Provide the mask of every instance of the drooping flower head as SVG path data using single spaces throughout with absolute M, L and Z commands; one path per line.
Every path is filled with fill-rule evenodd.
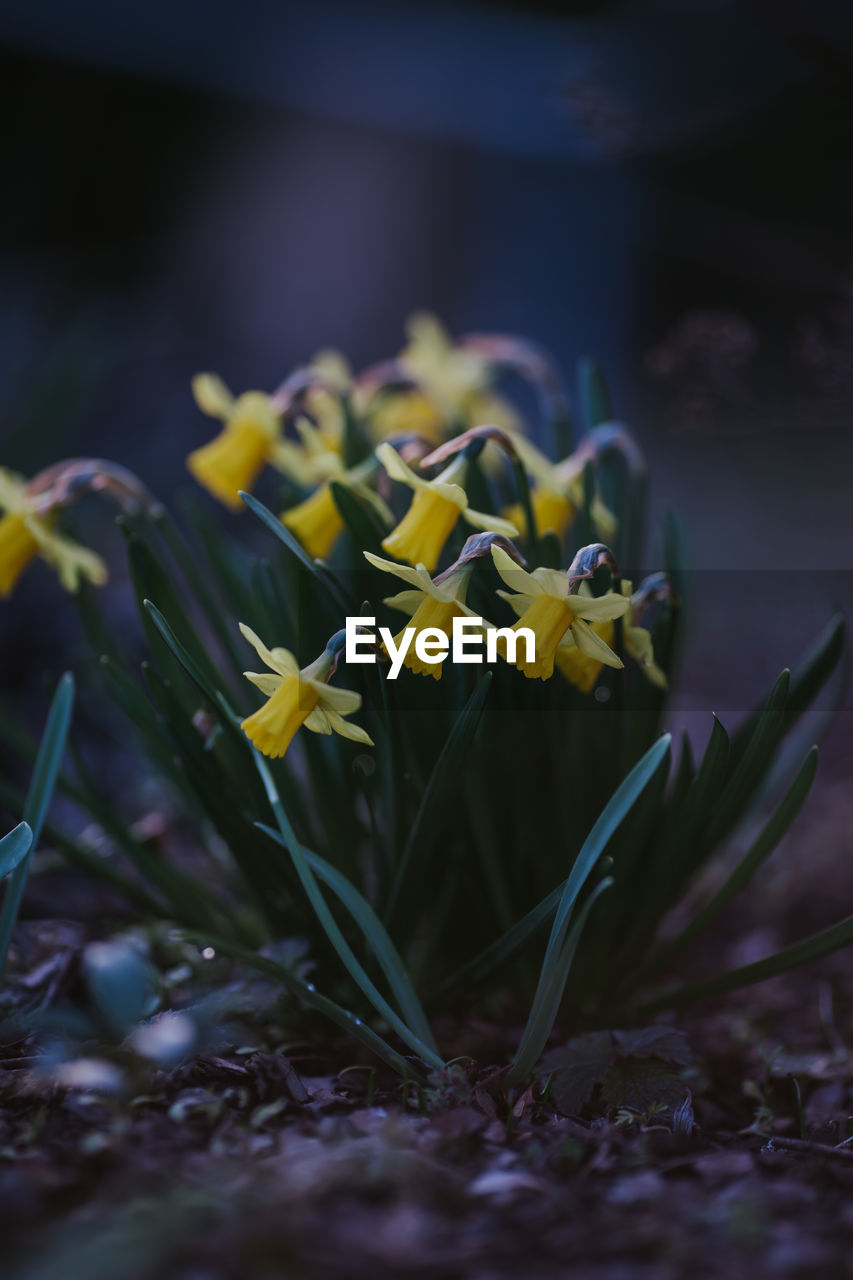
M 535 656 L 532 662 L 527 661 L 526 649 L 523 657 L 519 654 L 515 664 L 527 678 L 549 679 L 552 675 L 557 648 L 568 631 L 579 650 L 585 655 L 612 667 L 621 668 L 624 664 L 589 624 L 610 621 L 623 615 L 630 605 L 627 598 L 614 594 L 596 597 L 573 594 L 571 588 L 578 578 L 549 568 L 538 568 L 528 572 L 513 562 L 501 547 L 492 547 L 492 554 L 498 573 L 513 593 L 499 592 L 519 618 L 513 629 L 529 628 L 535 636 Z
M 422 564 L 412 567 L 389 561 L 365 551 L 365 558 L 375 567 L 401 579 L 410 585 L 410 589 L 383 599 L 386 605 L 409 615 L 414 633 L 403 661 L 411 671 L 441 679 L 443 666 L 441 662 L 423 662 L 416 653 L 417 634 L 425 630 L 439 630 L 449 641 L 455 617 L 478 617 L 465 603 L 470 578 L 478 558 L 487 554 L 495 539 L 505 542 L 501 535 L 493 534 L 473 535 L 467 540 L 457 561 L 434 580 Z M 399 648 L 405 629 L 395 637 L 394 644 Z M 507 546 L 514 551 L 510 542 Z
M 354 741 L 373 746 L 372 740 L 362 728 L 343 719 L 359 709 L 362 699 L 357 692 L 329 685 L 328 681 L 335 670 L 344 632 L 337 633 L 324 651 L 313 663 L 301 670 L 293 654 L 280 646 L 270 650 L 248 626 L 240 623 L 241 632 L 270 671 L 263 673 L 244 672 L 245 676 L 266 696 L 266 702 L 256 711 L 242 721 L 241 727 L 255 747 L 265 755 L 274 758 L 284 755 L 297 731 L 303 724 L 311 731 L 323 734 L 337 733 Z
M 437 478 L 430 481 L 416 474 L 389 443 L 384 442 L 377 447 L 376 454 L 391 478 L 412 488 L 415 495 L 407 513 L 393 531 L 382 542 L 383 548 L 396 558 L 412 565 L 423 564 L 430 572 L 435 569 L 445 544 L 460 516 L 473 527 L 513 537 L 519 532 L 510 521 L 471 509 L 463 486 L 468 463 L 468 455 L 458 454 Z
M 235 398 L 221 379 L 209 372 L 194 376 L 192 387 L 196 403 L 205 414 L 221 419 L 224 425 L 214 440 L 190 453 L 186 464 L 197 481 L 222 503 L 234 511 L 242 509 L 239 491 L 251 491 L 260 473 L 271 457 L 280 433 L 280 410 L 271 396 L 259 391 L 249 391 Z
M 36 557 L 43 559 L 57 572 L 62 587 L 76 593 L 83 578 L 101 586 L 107 579 L 107 567 L 99 556 L 58 531 L 55 525 L 63 510 L 87 494 L 104 493 L 129 510 L 143 506 L 153 512 L 158 507 L 137 478 L 123 468 L 99 459 L 73 458 L 53 465 L 28 481 L 13 472 L 0 468 L 0 568 L 0 598 L 9 598 L 25 570 Z
M 513 441 L 528 473 L 532 479 L 531 502 L 538 534 L 552 533 L 561 541 L 574 522 L 584 502 L 584 473 L 586 464 L 590 459 L 588 451 L 582 447 L 558 463 L 553 463 L 531 442 L 524 437 L 514 436 Z M 611 541 L 616 532 L 618 521 L 596 491 L 593 497 L 590 514 L 597 533 L 605 541 Z M 520 504 L 514 504 L 503 513 L 516 522 L 526 531 L 524 512 Z
M 635 624 L 635 615 L 639 615 L 651 592 L 658 589 L 657 583 L 648 587 L 644 583 L 638 592 L 632 594 L 632 583 L 623 579 L 621 583 L 621 595 L 629 599 L 629 606 L 623 618 L 622 629 L 623 645 L 626 653 L 637 663 L 646 679 L 658 688 L 665 689 L 668 685 L 666 674 L 655 661 L 652 637 L 648 630 Z M 563 638 L 558 647 L 555 658 L 557 667 L 568 680 L 583 692 L 591 692 L 604 664 L 580 651 L 570 631 Z M 614 638 L 614 621 L 592 623 L 592 629 L 605 644 L 612 646 Z M 589 589 L 585 582 L 579 586 L 578 595 L 589 595 Z
M 273 466 L 305 489 L 314 486 L 314 492 L 282 513 L 281 522 L 293 532 L 307 552 L 314 558 L 324 559 L 331 553 L 344 529 L 344 523 L 334 499 L 331 487 L 332 481 L 353 490 L 377 512 L 386 526 L 393 524 L 393 515 L 381 497 L 367 483 L 380 465 L 372 453 L 364 462 L 347 470 L 340 452 L 324 448 L 319 431 L 305 419 L 298 419 L 296 425 L 301 438 L 301 445 L 287 440 L 278 445 L 272 458 Z

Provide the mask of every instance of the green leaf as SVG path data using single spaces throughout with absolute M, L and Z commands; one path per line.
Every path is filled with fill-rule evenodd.
M 458 787 L 460 771 L 464 768 L 464 758 L 474 738 L 491 684 L 492 674 L 488 672 L 481 677 L 456 720 L 445 742 L 431 775 L 416 815 L 392 886 L 385 913 L 386 922 L 389 928 L 404 899 L 411 899 L 415 894 L 443 823 L 445 806 L 452 792 Z
M 297 874 L 319 922 L 350 976 L 380 1015 L 385 1018 L 403 1041 L 428 1064 L 438 1069 L 443 1068 L 444 1064 L 438 1053 L 413 1032 L 396 1013 L 369 977 L 344 937 L 325 901 L 314 876 L 307 850 L 298 841 L 282 804 L 269 768 L 260 753 L 254 751 L 255 762 L 262 779 L 286 847 L 294 864 Z M 374 932 L 374 940 L 381 942 L 380 934 Z M 355 890 L 348 896 L 354 905 Z M 361 908 L 356 908 L 365 919 Z
M 778 679 L 755 727 L 722 791 L 705 836 L 706 846 L 717 844 L 734 826 L 748 807 L 786 730 L 787 720 L 786 714 L 791 672 L 784 670 Z
M 612 884 L 611 880 L 602 881 L 586 901 L 575 927 L 567 934 L 576 902 L 588 878 L 612 837 L 657 771 L 670 746 L 671 737 L 666 733 L 649 749 L 620 785 L 597 820 L 584 843 L 566 881 L 556 913 L 527 1024 L 508 1079 L 513 1082 L 521 1079 L 532 1070 L 552 1030 L 583 924 L 592 905 L 606 885 Z
M 29 852 L 33 841 L 32 830 L 26 822 L 21 822 L 15 828 L 0 839 L 0 880 L 12 873 Z
M 348 486 L 332 480 L 330 484 L 330 490 L 336 507 L 345 525 L 360 550 L 367 550 L 379 555 L 385 555 L 381 545 L 382 541 L 389 531 L 376 509 Z
M 216 935 L 195 933 L 188 935 L 203 945 L 211 945 L 224 954 L 243 961 L 255 969 L 276 979 L 305 1005 L 321 1013 L 351 1036 L 359 1040 L 371 1051 L 406 1080 L 419 1079 L 421 1075 L 416 1066 L 399 1054 L 357 1016 L 316 991 L 313 984 L 306 982 L 278 963 L 230 939 Z
M 416 1036 L 438 1056 L 438 1049 L 422 1007 L 401 958 L 390 937 L 371 906 L 352 884 L 343 875 L 317 854 L 303 847 L 302 852 L 311 869 L 336 895 L 361 930 L 387 980 L 396 1000 L 401 1013 Z M 289 844 L 283 836 L 264 824 L 255 824 L 286 850 Z
M 247 507 L 287 549 L 303 568 L 307 569 L 313 579 L 323 586 L 324 592 L 332 597 L 337 607 L 349 611 L 350 603 L 332 576 L 322 571 L 321 567 L 304 549 L 287 527 L 265 506 L 250 494 L 241 491 L 240 496 Z
M 12 872 L 7 885 L 0 915 L 0 978 L 4 972 L 10 944 L 25 886 L 32 849 L 36 847 L 52 795 L 65 747 L 74 702 L 74 682 L 71 673 L 65 673 L 60 680 L 52 702 L 36 760 L 33 775 L 24 808 L 23 821 L 29 825 L 32 833 L 31 847 Z
M 559 951 L 551 954 L 547 952 L 526 1026 L 511 1068 L 507 1076 L 507 1084 L 513 1084 L 525 1078 L 533 1069 L 552 1031 L 579 942 L 590 911 L 599 897 L 613 885 L 613 879 L 608 877 L 599 882 L 583 904 Z
M 853 943 L 853 914 L 824 930 L 789 946 L 759 961 L 671 991 L 643 1004 L 637 1012 L 641 1017 L 666 1009 L 676 1009 L 698 1001 L 715 997 L 740 988 L 760 982 L 809 963 Z
M 797 776 L 786 795 L 736 868 L 708 902 L 678 936 L 664 947 L 648 976 L 653 976 L 662 971 L 682 949 L 704 930 L 719 913 L 749 882 L 757 870 L 776 847 L 799 812 L 811 788 L 817 768 L 818 750 L 814 746 L 804 760 Z
M 590 431 L 602 423 L 611 421 L 614 416 L 612 401 L 604 374 L 596 362 L 587 356 L 578 360 L 577 373 L 578 401 L 581 417 L 585 431 Z

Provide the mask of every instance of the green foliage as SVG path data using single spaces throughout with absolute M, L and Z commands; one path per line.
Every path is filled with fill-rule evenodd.
M 306 668 L 353 613 L 369 613 L 396 631 L 400 620 L 384 603 L 390 579 L 359 553 L 381 552 L 384 519 L 358 491 L 334 479 L 329 490 L 343 530 L 328 564 L 314 558 L 271 510 L 247 493 L 243 502 L 258 522 L 241 541 L 222 531 L 198 504 L 181 527 L 162 511 L 123 516 L 134 597 L 149 656 L 139 671 L 123 657 L 88 590 L 81 595 L 83 622 L 96 647 L 102 689 L 133 734 L 137 749 L 194 825 L 200 849 L 218 847 L 206 870 L 151 853 L 86 776 L 62 775 L 62 790 L 108 832 L 119 851 L 113 860 L 94 859 L 74 836 L 49 832 L 67 854 L 122 886 L 144 915 L 170 918 L 199 939 L 277 979 L 298 1003 L 325 1016 L 405 1077 L 445 1065 L 429 1015 L 497 991 L 526 1012 L 526 1024 L 508 1073 L 510 1085 L 530 1076 L 558 1022 L 589 1033 L 542 1059 L 557 1105 L 575 1112 L 599 1085 L 612 1106 L 640 1110 L 679 1059 L 674 1032 L 601 1032 L 779 972 L 853 940 L 851 919 L 743 969 L 684 986 L 671 978 L 673 961 L 751 880 L 798 814 L 814 777 L 817 752 L 805 749 L 758 835 L 674 941 L 660 942 L 660 926 L 765 797 L 786 738 L 835 672 L 842 650 L 842 624 L 834 623 L 794 672 L 783 672 L 766 701 L 730 732 L 715 718 L 701 758 L 663 732 L 666 696 L 627 655 L 628 619 L 615 623 L 613 644 L 626 666 L 599 674 L 600 701 L 559 674 L 542 683 L 501 662 L 487 674 L 447 663 L 438 682 L 408 670 L 391 682 L 383 665 L 340 667 L 337 682 L 362 694 L 358 719 L 376 746 L 300 731 L 283 759 L 263 759 L 240 727 L 259 701 L 241 674 L 251 655 L 236 626 L 244 622 L 270 646 L 285 646 Z M 582 416 L 590 429 L 582 444 L 577 520 L 563 540 L 535 526 L 527 472 L 514 454 L 503 472 L 476 463 L 476 493 L 494 514 L 519 496 L 529 524 L 520 542 L 534 566 L 565 566 L 595 538 L 596 496 L 603 495 L 620 517 L 615 544 L 623 565 L 644 563 L 645 464 L 624 428 L 613 422 L 609 395 L 598 368 L 586 363 L 580 374 Z M 665 568 L 646 618 L 656 661 L 671 680 L 679 644 L 683 554 L 673 521 L 665 538 Z M 24 815 L 37 840 L 62 751 L 72 693 L 67 678 L 57 694 Z M 138 1011 L 144 985 L 131 957 L 111 957 L 107 974 L 88 973 L 106 1017 L 116 1026 Z M 26 829 L 0 843 L 0 871 L 12 873 L 0 922 L 3 958 L 26 874 Z M 502 625 L 513 619 L 496 596 L 497 577 L 488 556 L 473 568 L 467 604 Z M 308 941 L 313 981 L 261 950 L 265 942 L 297 936 Z M 346 401 L 348 466 L 364 459 L 366 425 Z M 595 597 L 620 588 L 614 570 L 604 562 L 588 582 Z M 565 401 L 557 396 L 551 429 L 565 436 Z M 465 535 L 455 530 L 444 557 L 456 558 Z

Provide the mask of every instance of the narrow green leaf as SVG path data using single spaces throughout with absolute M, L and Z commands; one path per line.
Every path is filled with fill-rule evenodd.
M 421 1040 L 438 1056 L 438 1050 L 432 1032 L 402 959 L 387 932 L 371 906 L 352 884 L 343 875 L 320 856 L 303 847 L 302 852 L 311 869 L 336 895 L 361 930 L 388 982 L 402 1014 L 417 1037 Z M 256 823 L 258 827 L 285 849 L 290 846 L 283 836 L 264 824 Z
M 569 901 L 569 911 L 610 839 L 638 797 L 654 775 L 669 749 L 671 735 L 662 736 L 646 753 L 620 785 L 589 833 L 576 859 L 570 876 L 553 890 L 499 939 L 481 952 L 440 985 L 433 994 L 433 1000 L 445 999 L 452 993 L 467 989 L 495 970 L 519 950 L 524 944 L 555 912 L 562 902 Z
M 444 1065 L 440 1056 L 417 1036 L 413 1031 L 397 1014 L 369 977 L 344 937 L 325 901 L 314 876 L 307 853 L 297 838 L 284 809 L 269 768 L 260 753 L 254 751 L 255 761 L 286 846 L 305 892 L 328 939 L 353 980 L 380 1015 L 385 1018 L 403 1041 L 428 1064 L 439 1069 Z
M 348 610 L 349 603 L 333 577 L 322 572 L 321 567 L 304 549 L 287 527 L 265 506 L 250 494 L 244 492 L 239 495 L 247 507 L 287 549 L 291 554 L 333 598 L 337 606 Z
M 590 431 L 603 422 L 611 421 L 614 416 L 612 401 L 604 374 L 596 362 L 587 356 L 578 360 L 577 373 L 578 403 L 585 431 Z
M 26 881 L 32 849 L 36 847 L 52 795 L 65 747 L 74 702 L 74 682 L 71 673 L 65 673 L 60 680 L 49 711 L 24 809 L 23 819 L 30 827 L 32 834 L 31 847 L 12 872 L 7 885 L 0 914 L 0 978 L 2 976 Z
M 32 844 L 32 830 L 26 822 L 20 822 L 15 828 L 0 839 L 0 879 L 3 879 L 16 869 L 29 852 Z
M 420 1073 L 414 1065 L 398 1053 L 358 1017 L 316 991 L 314 985 L 298 977 L 287 968 L 231 939 L 205 933 L 187 934 L 202 945 L 211 945 L 224 954 L 243 961 L 255 969 L 276 979 L 305 1005 L 322 1014 L 350 1035 L 359 1040 L 373 1053 L 405 1079 L 420 1079 Z
M 818 959 L 853 943 L 853 914 L 824 930 L 789 946 L 761 960 L 664 994 L 642 1005 L 636 1012 L 636 1017 L 646 1017 L 662 1010 L 675 1009 L 769 979 Z
M 542 1053 L 553 1028 L 572 965 L 583 930 L 593 905 L 614 883 L 612 878 L 607 877 L 599 882 L 584 903 L 559 952 L 554 956 L 546 974 L 544 965 L 542 975 L 526 1026 L 507 1079 L 507 1084 L 511 1085 L 525 1078 L 534 1068 Z
M 702 931 L 749 882 L 755 873 L 778 844 L 799 812 L 811 788 L 817 768 L 818 751 L 815 746 L 807 755 L 795 780 L 784 798 L 738 865 L 720 888 L 679 935 L 662 949 L 647 976 L 652 977 L 666 968 L 675 956 Z
M 330 481 L 330 489 L 336 508 L 347 529 L 360 550 L 367 550 L 380 555 L 385 554 L 381 546 L 382 540 L 389 531 L 376 509 L 345 484 Z
M 415 818 L 392 886 L 385 913 L 386 921 L 389 927 L 399 909 L 404 896 L 411 896 L 415 893 L 423 871 L 423 865 L 428 858 L 436 840 L 448 795 L 458 786 L 459 772 L 478 726 L 492 679 L 491 671 L 482 676 L 456 720 L 445 742 L 431 775 Z

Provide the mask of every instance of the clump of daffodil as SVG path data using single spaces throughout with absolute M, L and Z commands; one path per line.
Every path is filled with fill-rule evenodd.
M 271 458 L 280 435 L 281 423 L 280 409 L 271 396 L 259 391 L 249 391 L 235 398 L 220 378 L 210 373 L 195 375 L 192 384 L 193 395 L 199 408 L 207 415 L 221 419 L 224 425 L 219 433 L 212 441 L 190 453 L 186 464 L 197 481 L 227 507 L 235 511 L 242 509 L 240 491 L 251 491 L 261 471 Z
M 526 438 L 514 434 L 513 443 L 533 483 L 531 490 L 531 503 L 538 534 L 553 533 L 561 542 L 584 503 L 584 472 L 586 463 L 590 458 L 589 451 L 582 447 L 559 463 L 553 463 Z M 593 498 L 590 514 L 597 533 L 605 541 L 611 541 L 617 531 L 618 521 L 596 492 Z M 519 502 L 504 510 L 504 514 L 527 532 L 524 511 Z
M 414 634 L 403 662 L 411 671 L 441 679 L 443 662 L 428 663 L 421 661 L 416 652 L 416 636 L 425 629 L 438 629 L 450 640 L 454 617 L 478 617 L 466 604 L 468 585 L 477 558 L 487 554 L 497 534 L 473 535 L 467 540 L 457 561 L 434 580 L 423 565 L 411 567 L 392 562 L 365 551 L 365 558 L 378 569 L 396 576 L 409 584 L 410 589 L 383 599 L 386 605 L 409 615 Z M 394 638 L 394 645 L 399 648 L 403 637 L 403 631 Z M 511 542 L 507 546 L 514 551 Z
M 407 513 L 396 527 L 382 542 L 383 548 L 397 559 L 413 565 L 423 564 L 430 573 L 436 566 L 445 544 L 460 516 L 473 527 L 513 537 L 518 533 L 517 527 L 508 520 L 473 510 L 469 505 L 463 485 L 471 453 L 467 450 L 455 456 L 447 467 L 432 481 L 416 475 L 389 443 L 384 442 L 377 447 L 376 454 L 390 477 L 412 488 L 415 495 Z M 475 442 L 474 448 L 482 448 L 482 442 Z
M 43 559 L 57 572 L 61 585 L 70 592 L 76 592 L 83 577 L 98 586 L 107 581 L 107 567 L 98 555 L 55 530 L 54 525 L 62 506 L 54 491 L 39 485 L 39 476 L 28 484 L 20 475 L 0 468 L 0 569 L 0 598 L 9 598 L 24 571 L 36 557 Z
M 275 759 L 284 755 L 297 731 L 302 725 L 314 732 L 324 734 L 335 732 L 354 741 L 373 746 L 372 739 L 360 726 L 348 722 L 343 718 L 359 710 L 362 699 L 357 692 L 332 686 L 327 683 L 336 668 L 339 653 L 344 641 L 344 632 L 337 633 L 321 655 L 302 670 L 293 654 L 280 646 L 270 650 L 250 628 L 241 623 L 240 631 L 270 671 L 266 673 L 244 672 L 245 676 L 267 697 L 263 706 L 241 722 L 241 727 L 254 746 L 265 755 Z
M 313 493 L 281 514 L 281 520 L 294 534 L 308 553 L 315 558 L 326 558 L 332 551 L 344 529 L 344 522 L 335 503 L 330 481 L 349 487 L 374 508 L 387 526 L 393 524 L 393 515 L 381 497 L 367 483 L 379 467 L 378 460 L 373 455 L 355 467 L 347 469 L 339 452 L 323 448 L 319 431 L 302 419 L 296 424 L 302 438 L 302 454 L 298 446 L 288 441 L 281 444 L 272 458 L 274 465 L 305 488 L 317 485 Z
M 571 593 L 574 580 L 570 573 L 541 567 L 528 572 L 515 563 L 502 548 L 494 546 L 491 553 L 500 576 L 513 593 L 499 592 L 519 618 L 513 629 L 529 628 L 535 636 L 535 654 L 532 662 L 527 661 L 526 647 L 519 645 L 515 664 L 527 678 L 549 679 L 553 674 L 555 657 L 560 642 L 569 630 L 576 647 L 585 655 L 611 667 L 621 668 L 624 664 L 589 624 L 611 621 L 623 615 L 629 607 L 629 599 L 617 594 L 595 597 Z
M 630 601 L 623 618 L 622 635 L 624 650 L 639 666 L 646 679 L 658 688 L 665 689 L 668 682 L 665 674 L 655 661 L 651 633 L 646 629 L 634 624 L 634 615 L 643 597 L 642 591 L 633 595 L 630 581 L 623 579 L 621 583 L 621 595 Z M 571 631 L 561 640 L 555 655 L 556 666 L 567 679 L 584 693 L 591 692 L 603 667 L 602 662 L 585 654 L 577 645 Z M 609 647 L 613 646 L 615 629 L 613 620 L 592 623 L 592 630 Z M 577 596 L 588 597 L 590 593 L 588 583 L 581 583 Z

